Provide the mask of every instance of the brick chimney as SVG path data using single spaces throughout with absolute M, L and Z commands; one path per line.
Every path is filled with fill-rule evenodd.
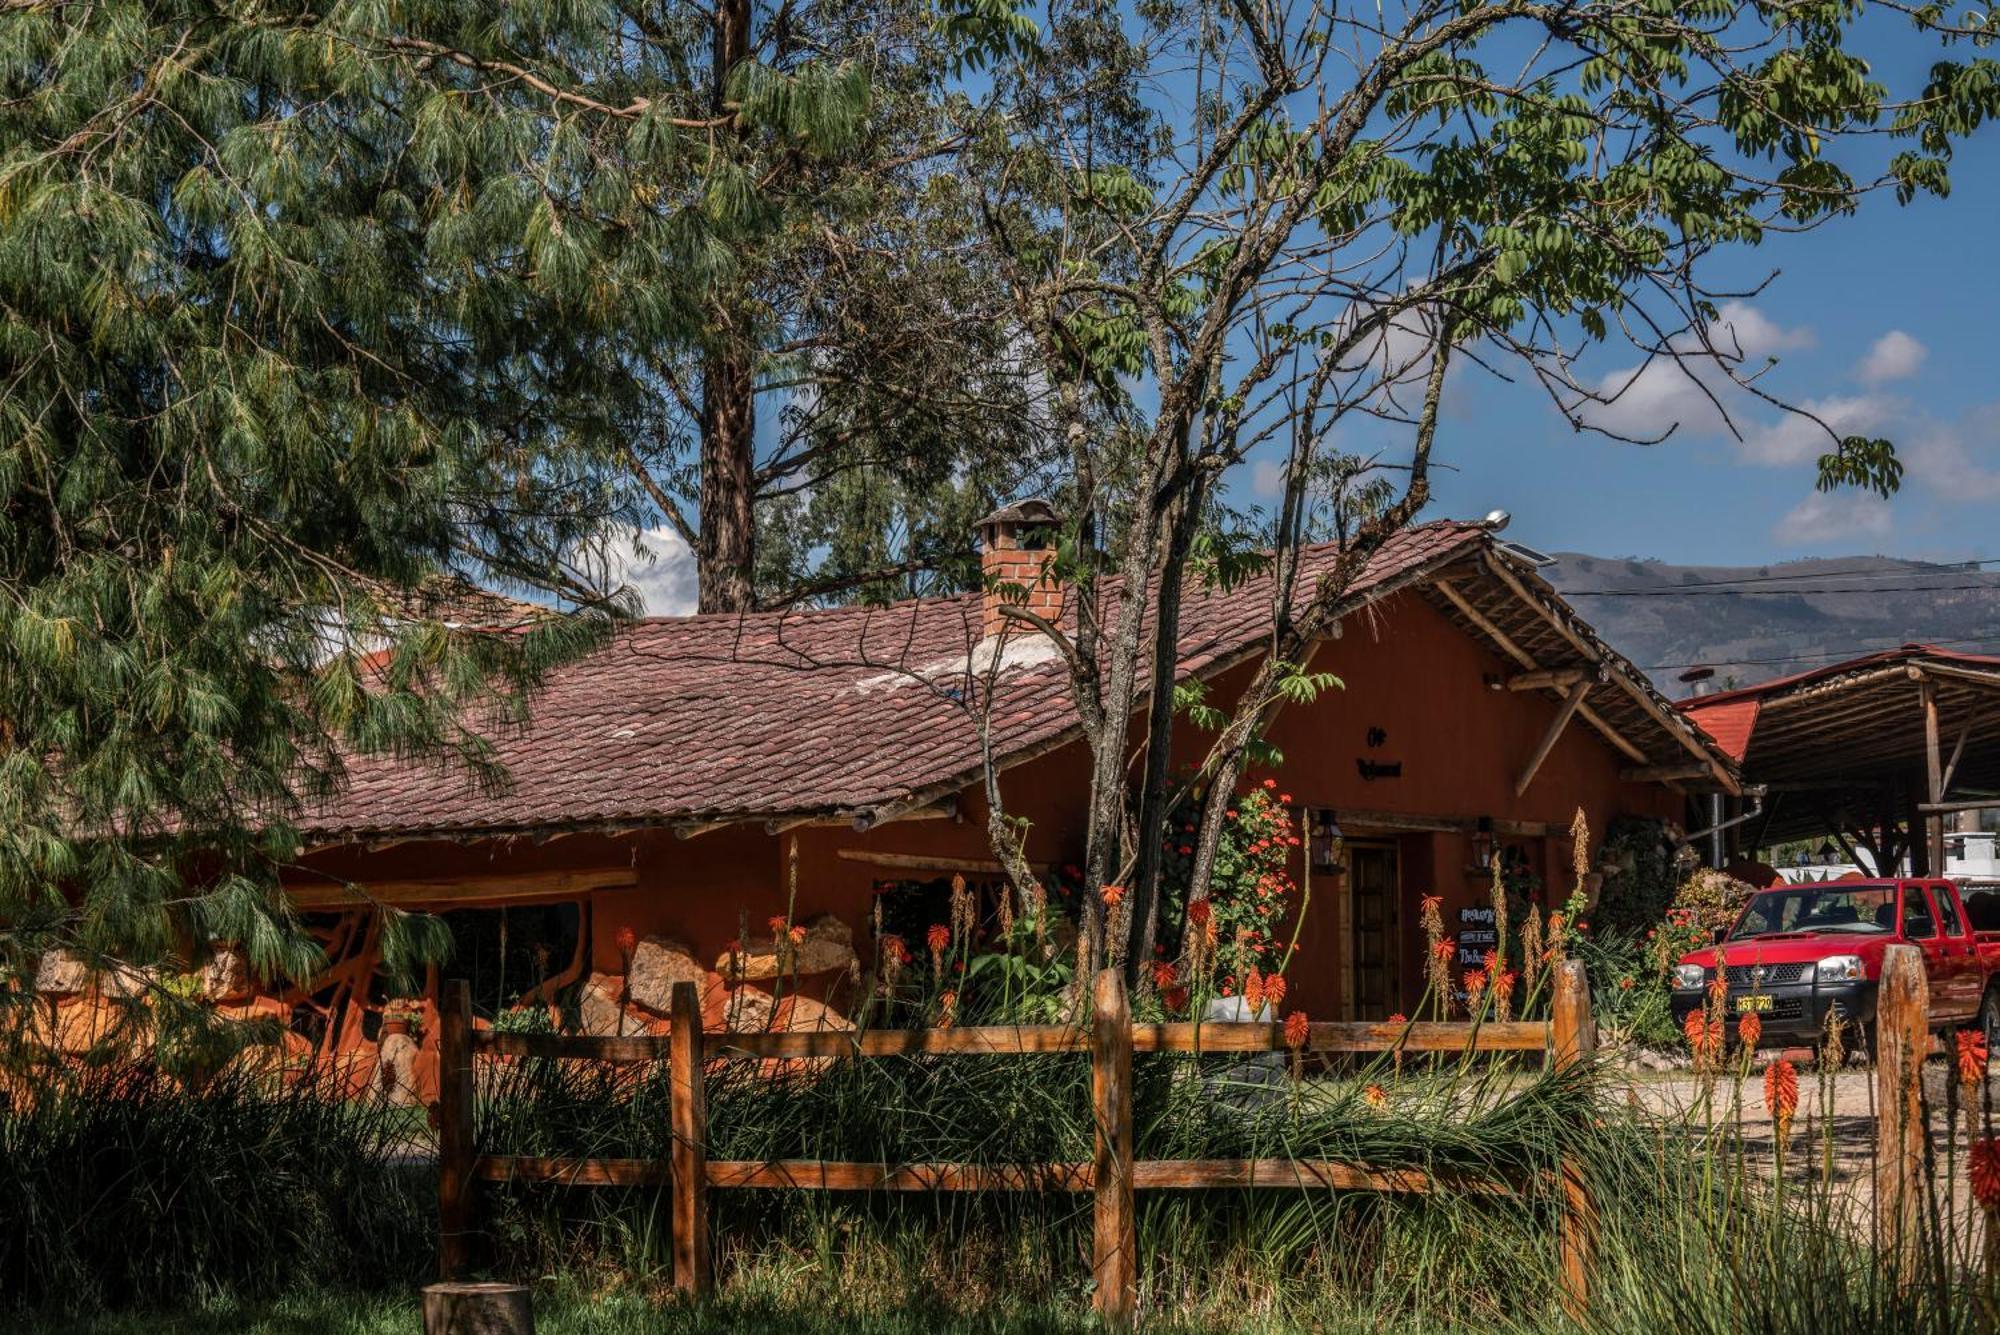
M 1001 608 L 1011 602 L 1054 622 L 1061 616 L 1065 591 L 1047 566 L 1055 550 L 1058 517 L 1049 502 L 1035 497 L 1004 506 L 977 522 L 981 545 L 981 566 L 984 595 L 982 609 L 982 635 L 989 640 L 1005 632 L 1014 638 L 1037 633 L 1028 623 L 1002 615 Z M 1002 589 L 1000 585 L 1019 587 Z

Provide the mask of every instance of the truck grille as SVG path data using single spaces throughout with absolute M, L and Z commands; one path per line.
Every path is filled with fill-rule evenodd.
M 1811 966 L 1809 962 L 1755 965 L 1732 965 L 1727 968 L 1728 984 L 1733 988 L 1748 988 L 1796 983 L 1805 979 Z M 1762 974 L 1761 980 L 1752 976 L 1759 969 Z

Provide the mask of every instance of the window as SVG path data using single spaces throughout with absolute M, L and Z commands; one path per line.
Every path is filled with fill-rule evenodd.
M 1936 935 L 1936 926 L 1931 914 L 1927 895 L 1922 886 L 1905 886 L 1902 911 L 1903 933 L 1906 938 L 1914 940 L 1928 939 Z
M 1955 937 L 1963 935 L 1964 929 L 1955 900 L 1949 889 L 1942 887 L 1935 887 L 1932 892 L 1945 935 Z

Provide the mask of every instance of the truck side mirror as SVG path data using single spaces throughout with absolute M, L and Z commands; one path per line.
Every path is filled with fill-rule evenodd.
M 1712 944 L 1719 945 L 1724 941 L 1728 933 L 1728 928 L 1724 926 L 1717 926 L 1711 929 L 1711 940 Z

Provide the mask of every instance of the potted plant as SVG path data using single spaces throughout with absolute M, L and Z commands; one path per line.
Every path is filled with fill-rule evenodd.
M 384 1039 L 394 1035 L 415 1035 L 421 1027 L 422 1002 L 412 999 L 403 999 L 389 1002 L 384 1008 L 380 1036 Z

